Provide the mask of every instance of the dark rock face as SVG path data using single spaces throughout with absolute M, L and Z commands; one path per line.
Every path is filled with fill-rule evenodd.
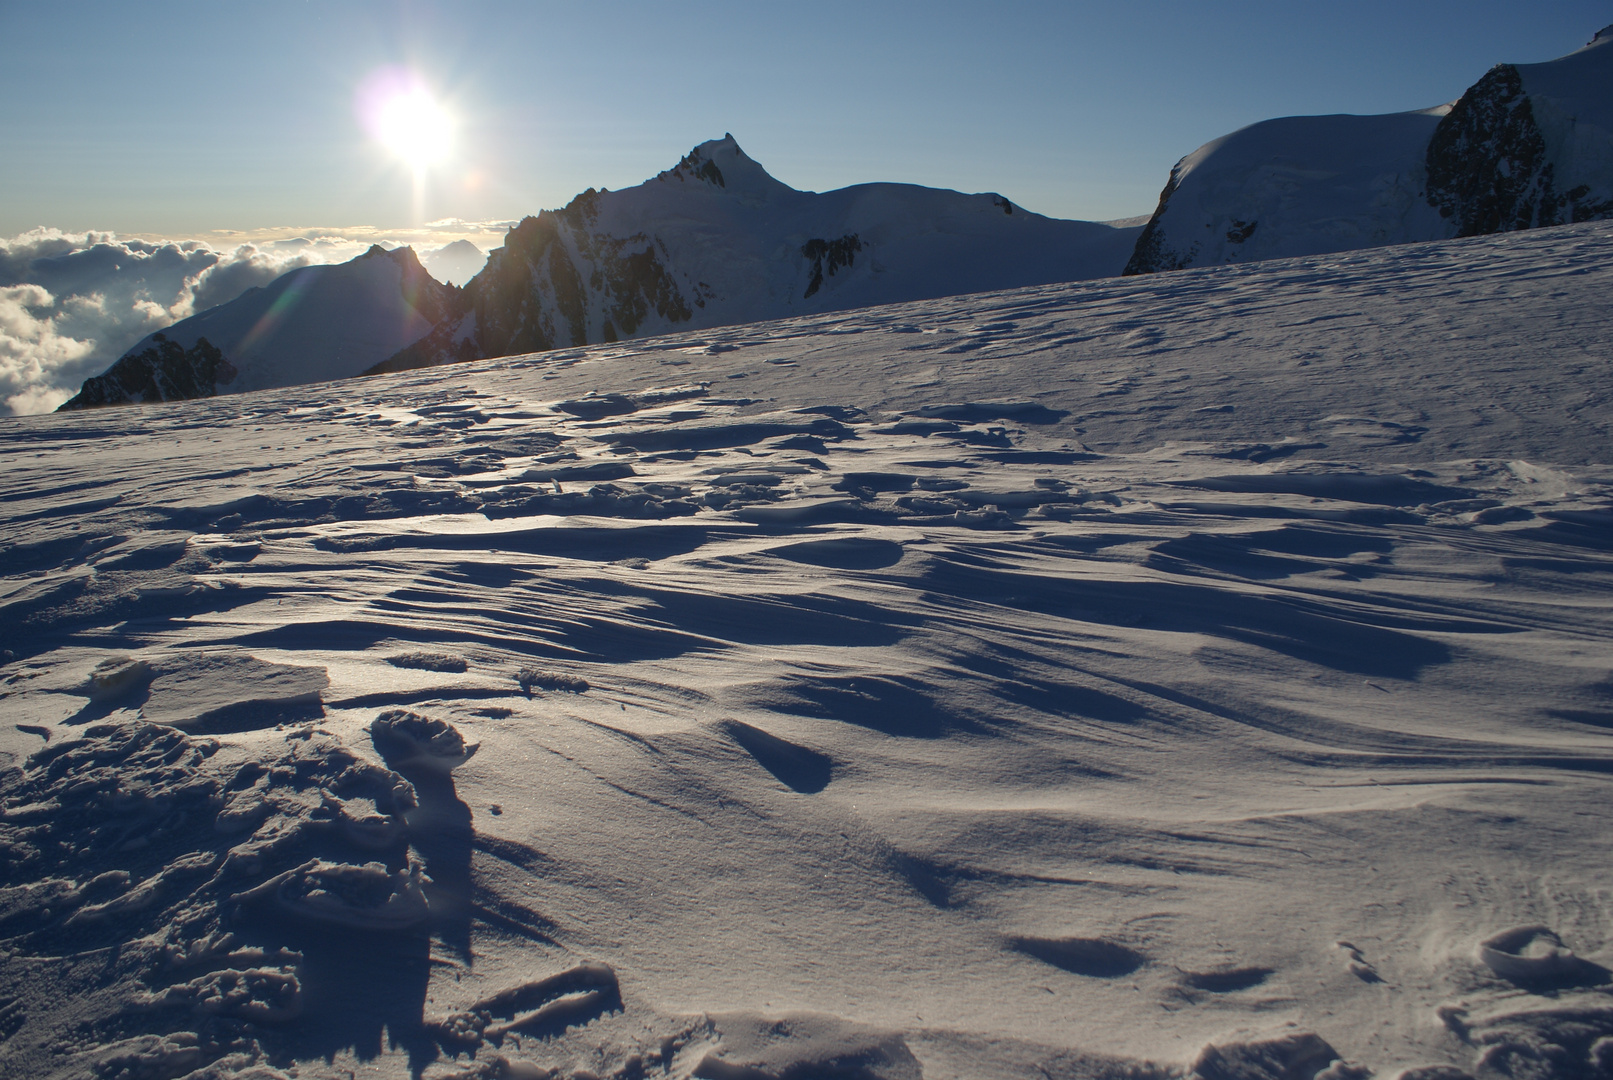
M 1554 165 L 1550 162 L 1547 141 L 1537 126 L 1531 101 L 1515 65 L 1498 65 L 1465 93 L 1439 125 L 1429 143 L 1426 160 L 1428 202 L 1456 225 L 1456 236 L 1469 236 L 1592 220 L 1613 216 L 1613 200 L 1592 198 L 1589 188 L 1583 185 L 1558 193 Z
M 120 403 L 165 401 L 213 396 L 238 373 L 217 348 L 202 337 L 188 350 L 159 333 L 153 336 L 153 345 L 142 352 L 126 354 L 104 373 L 86 380 L 79 394 L 60 406 L 57 411 L 69 411 Z
M 594 230 L 600 193 L 590 188 L 562 209 L 523 219 L 507 236 L 503 247 L 493 250 L 483 271 L 471 280 L 425 338 L 364 373 L 408 370 L 442 363 L 579 346 L 595 341 L 611 341 L 634 334 L 653 312 L 672 323 L 689 321 L 692 307 L 667 267 L 669 256 L 660 242 L 642 233 L 620 238 Z M 709 160 L 690 174 L 721 187 L 721 174 Z M 590 311 L 604 313 L 597 336 L 590 336 Z M 474 316 L 470 333 L 463 333 L 466 316 Z M 696 295 L 692 305 L 703 306 L 704 298 Z
M 849 234 L 834 240 L 812 239 L 802 246 L 801 254 L 813 263 L 809 282 L 803 298 L 809 298 L 816 294 L 823 285 L 825 274 L 832 276 L 841 268 L 850 268 L 854 263 L 854 254 L 863 249 L 858 234 Z
M 1172 170 L 1155 211 L 1139 236 L 1131 257 L 1122 272 L 1122 276 L 1136 275 L 1182 269 L 1190 265 L 1197 252 L 1196 246 L 1185 252 L 1174 251 L 1166 245 L 1162 219 L 1171 198 L 1180 185 L 1182 162 L 1178 161 Z
M 703 157 L 697 147 L 682 159 L 672 172 L 681 177 L 687 177 L 701 180 L 719 187 L 727 187 L 722 173 L 714 161 Z

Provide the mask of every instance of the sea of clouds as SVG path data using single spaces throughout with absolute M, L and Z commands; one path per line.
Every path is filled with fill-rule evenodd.
M 68 233 L 43 227 L 0 242 L 0 416 L 49 412 L 76 393 L 85 378 L 101 373 L 143 337 L 191 315 L 226 302 L 289 271 L 306 265 L 347 261 L 377 242 L 388 248 L 411 242 L 428 269 L 442 279 L 462 283 L 467 278 L 466 243 L 479 244 L 476 255 L 498 244 L 508 223 L 473 223 L 439 222 L 413 233 L 382 235 L 371 229 L 329 230 L 292 235 L 290 230 L 260 234 L 239 242 L 121 238 L 110 232 Z

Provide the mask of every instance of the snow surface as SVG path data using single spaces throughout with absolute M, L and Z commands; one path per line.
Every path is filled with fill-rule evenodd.
M 0 775 L 0 1073 L 44 1077 L 706 1077 L 1077 1077 L 1325 1080 L 1604 1077 L 1613 1057 L 1613 867 L 1607 859 L 1613 747 L 1613 401 L 1613 223 L 928 301 L 269 392 L 0 422 L 3 771 Z
M 1568 190 L 1582 183 L 1605 189 L 1613 172 L 1613 35 L 1604 30 L 1585 47 L 1553 62 L 1517 66 L 1525 90 L 1531 99 L 1535 120 L 1550 147 L 1556 150 L 1552 161 L 1560 190 Z

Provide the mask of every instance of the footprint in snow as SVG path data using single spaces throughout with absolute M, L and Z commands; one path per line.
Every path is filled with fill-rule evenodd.
M 1334 946 L 1343 952 L 1347 970 L 1365 983 L 1373 983 L 1383 982 L 1382 978 L 1374 966 L 1367 960 L 1363 951 L 1351 942 L 1340 941 Z
M 1253 966 L 1249 967 L 1220 968 L 1202 972 L 1184 971 L 1179 984 L 1184 989 L 1218 994 L 1239 992 L 1261 985 L 1273 974 L 1273 969 Z
M 1478 958 L 1497 975 L 1521 987 L 1530 988 L 1561 988 L 1573 986 L 1600 985 L 1613 981 L 1613 972 L 1600 965 L 1576 956 L 1553 930 L 1543 925 L 1525 925 L 1504 930 L 1480 942 L 1477 951 Z
M 1008 940 L 1009 947 L 1043 962 L 1078 975 L 1094 978 L 1116 978 L 1130 974 L 1149 962 L 1147 955 L 1118 943 L 1102 939 L 1075 937 L 1058 938 L 1016 937 Z

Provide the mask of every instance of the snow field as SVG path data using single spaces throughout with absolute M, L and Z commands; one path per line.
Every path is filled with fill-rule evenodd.
M 1613 886 L 1606 858 L 1613 652 L 1608 293 L 1613 225 L 1592 226 L 931 301 L 218 399 L 0 422 L 4 625 L 0 1026 L 5 1071 L 46 1076 L 809 1077 L 1392 1077 L 1592 1077 L 1613 1060 Z

